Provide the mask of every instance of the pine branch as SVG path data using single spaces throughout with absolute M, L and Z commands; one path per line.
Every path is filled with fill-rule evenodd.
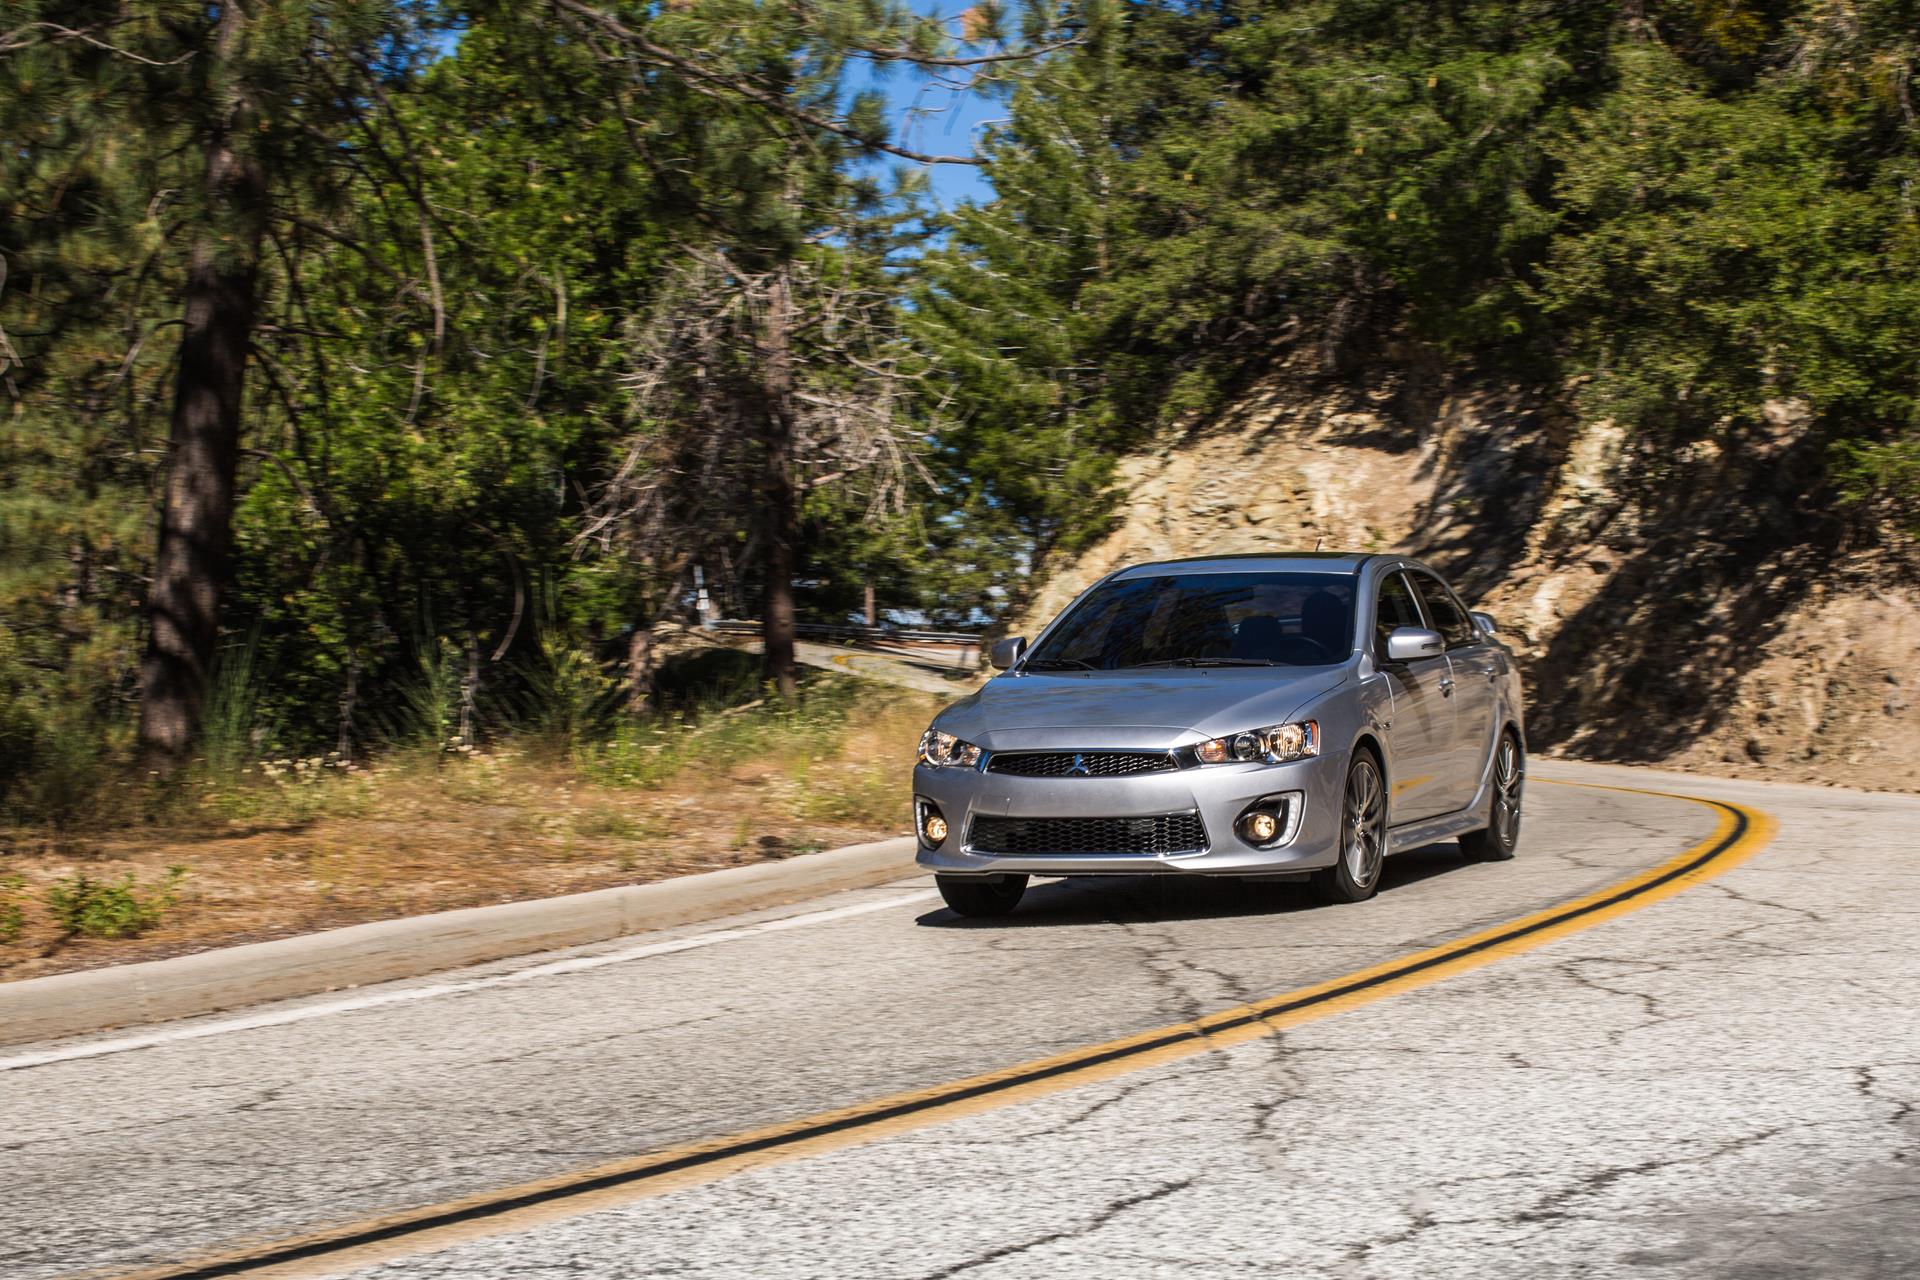
M 881 152 L 922 164 L 954 164 L 981 166 L 985 162 L 975 157 L 924 153 L 869 137 L 847 125 L 798 106 L 778 94 L 754 85 L 744 78 L 708 69 L 659 45 L 618 20 L 578 0 L 550 0 L 556 8 L 596 27 L 657 65 L 674 71 L 689 87 L 710 97 L 737 97 L 764 107 L 796 123 L 843 137 L 868 150 Z
M 966 57 L 927 55 L 904 49 L 891 49 L 862 45 L 851 46 L 856 55 L 873 62 L 904 62 L 923 67 L 962 68 L 1031 60 L 1085 43 L 1078 35 L 1052 43 L 1024 50 Z
M 30 47 L 41 42 L 26 34 L 36 31 L 51 31 L 53 44 L 75 40 L 137 63 L 154 67 L 170 67 L 180 65 L 195 58 L 197 51 L 191 49 L 172 59 L 160 60 L 150 58 L 96 37 L 89 30 L 70 28 L 51 22 L 40 21 L 28 23 L 0 35 L 0 55 Z

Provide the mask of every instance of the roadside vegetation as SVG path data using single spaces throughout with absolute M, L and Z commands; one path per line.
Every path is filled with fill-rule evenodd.
M 669 708 L 646 720 L 603 717 L 583 726 L 531 725 L 477 742 L 424 738 L 393 742 L 368 758 L 236 752 L 195 762 L 190 776 L 160 785 L 121 778 L 102 785 L 97 809 L 60 823 L 0 826 L 0 980 L 390 917 L 645 881 L 897 835 L 906 829 L 911 752 L 938 698 L 823 672 L 802 681 L 792 701 L 763 694 L 757 657 L 717 648 L 668 665 L 663 683 Z

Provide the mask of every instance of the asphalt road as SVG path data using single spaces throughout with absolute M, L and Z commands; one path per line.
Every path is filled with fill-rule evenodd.
M 1534 777 L 1718 796 L 1771 814 L 1779 828 L 1750 858 L 1659 902 L 1623 904 L 1419 980 L 1129 1057 L 1050 1085 L 991 1091 L 930 1117 L 848 1122 L 814 1147 L 758 1154 L 571 1194 L 575 1172 L 764 1129 L 1164 1028 L 1375 967 L 1615 885 L 1725 834 L 1726 814 L 1687 800 L 1563 785 L 1532 786 L 1520 859 L 1504 865 L 1465 864 L 1449 844 L 1394 860 L 1374 902 L 1323 909 L 1294 888 L 1127 880 L 1039 887 L 1008 924 L 960 923 L 916 880 L 641 939 L 134 1033 L 0 1050 L 0 1276 L 122 1275 L 231 1249 L 553 1179 L 524 1217 L 464 1217 L 427 1237 L 402 1230 L 355 1256 L 318 1252 L 281 1272 L 379 1277 L 1178 1276 L 1487 1277 L 1522 1276 L 1905 1277 L 1920 1273 L 1920 1015 L 1920 799 L 1538 763 Z

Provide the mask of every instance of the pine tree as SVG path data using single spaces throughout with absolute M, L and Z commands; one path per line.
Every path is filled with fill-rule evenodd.
M 1127 265 L 1113 239 L 1125 165 L 1119 151 L 1128 24 L 1101 6 L 1086 9 L 1086 26 L 1073 52 L 1049 61 L 1012 97 L 1010 122 L 988 135 L 983 150 L 996 196 L 986 203 L 965 203 L 944 220 L 942 243 L 920 260 L 911 323 L 913 337 L 941 365 L 954 425 L 937 440 L 939 478 L 955 511 L 933 530 L 940 573 L 963 584 L 953 598 L 971 603 L 949 621 L 969 621 L 983 599 L 1013 605 L 1055 550 L 1070 550 L 1100 529 L 1101 502 L 1113 456 L 1133 434 L 1110 410 L 1111 371 L 1093 354 L 1099 346 L 1098 319 L 1088 299 Z
M 171 409 L 158 532 L 144 609 L 146 640 L 140 668 L 140 744 L 151 768 L 171 769 L 192 747 L 218 643 L 221 609 L 232 590 L 232 525 L 245 400 L 256 324 L 267 284 L 261 250 L 272 229 L 336 201 L 347 176 L 359 164 L 403 165 L 408 158 L 377 145 L 358 155 L 347 145 L 387 79 L 407 75 L 417 54 L 417 33 L 406 10 L 355 0 L 240 0 L 198 7 L 156 1 L 137 5 L 33 3 L 7 37 L 4 57 L 14 85 L 82 106 L 72 119 L 27 134 L 33 141 L 5 161 L 45 195 L 18 217 L 21 241 L 49 246 L 91 220 L 72 206 L 87 196 L 60 186 L 60 171 L 87 171 L 112 193 L 117 213 L 144 203 L 160 232 L 144 266 L 116 262 L 108 276 L 178 272 L 178 340 L 171 353 Z

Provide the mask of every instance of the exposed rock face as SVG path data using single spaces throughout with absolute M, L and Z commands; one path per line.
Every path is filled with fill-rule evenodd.
M 1764 434 L 1662 452 L 1639 449 L 1611 422 L 1580 422 L 1551 396 L 1520 389 L 1467 389 L 1414 398 L 1396 383 L 1370 393 L 1275 383 L 1214 422 L 1164 439 L 1118 468 L 1123 496 L 1112 532 L 1080 557 L 1054 563 L 1012 632 L 1032 635 L 1093 579 L 1126 563 L 1206 554 L 1325 549 L 1413 552 L 1450 574 L 1468 601 L 1493 613 L 1528 667 L 1534 749 L 1885 788 L 1920 789 L 1920 716 L 1909 693 L 1920 635 L 1916 595 L 1889 575 L 1887 552 L 1848 553 L 1843 529 L 1805 489 L 1818 446 L 1800 435 L 1804 414 L 1788 401 L 1769 407 Z

